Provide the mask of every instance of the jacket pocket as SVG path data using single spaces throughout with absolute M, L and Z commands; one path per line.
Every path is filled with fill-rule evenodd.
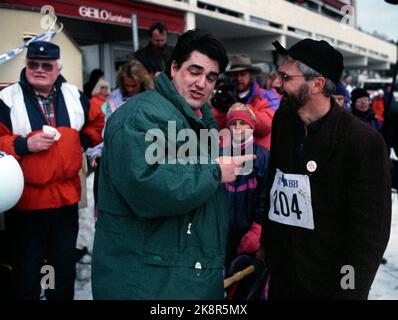
M 173 227 L 169 228 L 164 224 L 162 224 L 163 229 L 154 228 L 156 232 L 146 236 L 144 243 L 144 263 L 149 264 L 163 266 L 185 267 L 194 269 L 219 268 L 223 266 L 223 253 L 216 243 L 215 248 L 208 241 L 206 237 L 198 237 L 198 229 L 204 228 L 199 223 L 199 219 L 200 213 L 196 212 L 179 217 L 177 224 L 171 223 Z M 167 237 L 167 241 L 163 240 Z

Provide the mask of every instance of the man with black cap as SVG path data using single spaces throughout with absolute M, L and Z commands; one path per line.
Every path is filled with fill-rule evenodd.
M 340 78 L 343 68 L 343 56 L 326 42 L 304 39 L 287 50 L 277 42 L 273 42 L 277 52 L 284 57 L 278 69 L 279 78 L 276 84 L 284 94 L 284 102 L 276 113 L 273 121 L 270 171 L 269 176 L 266 218 L 262 234 L 262 241 L 265 251 L 259 251 L 259 257 L 263 254 L 270 269 L 269 298 L 274 299 L 366 299 L 389 238 L 391 215 L 391 189 L 386 147 L 380 134 L 339 107 L 331 97 Z
M 244 54 L 239 54 L 234 56 L 230 64 L 230 67 L 224 72 L 225 74 L 233 77 L 234 89 L 232 93 L 236 100 L 247 105 L 255 114 L 257 120 L 256 124 L 256 128 L 254 132 L 254 141 L 269 150 L 270 148 L 272 119 L 275 112 L 279 106 L 279 104 L 270 105 L 268 97 L 270 93 L 259 85 L 255 79 L 255 75 L 261 72 L 260 68 L 252 64 L 250 57 Z M 216 109 L 214 111 L 216 118 L 220 118 L 220 115 Z
M 88 99 L 74 86 L 67 83 L 61 74 L 60 48 L 51 42 L 37 41 L 29 44 L 27 49 L 26 66 L 22 71 L 19 82 L 8 87 L 0 92 L 0 149 L 15 157 L 19 162 L 23 171 L 25 183 L 23 193 L 18 203 L 6 216 L 7 228 L 12 238 L 14 291 L 16 299 L 39 299 L 41 291 L 41 278 L 46 275 L 49 281 L 43 283 L 50 286 L 46 293 L 46 299 L 74 299 L 75 263 L 75 247 L 78 230 L 78 204 L 81 192 L 79 173 L 82 163 L 82 148 L 93 146 L 101 141 L 103 115 L 90 109 Z M 43 264 L 49 265 L 44 274 L 42 272 Z

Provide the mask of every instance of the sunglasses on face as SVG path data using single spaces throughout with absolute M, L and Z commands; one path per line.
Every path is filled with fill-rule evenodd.
M 54 67 L 55 66 L 51 64 L 46 62 L 42 63 L 41 63 L 34 61 L 29 61 L 27 64 L 27 68 L 33 71 L 35 71 L 39 69 L 40 67 L 43 71 L 48 72 L 49 72 L 53 71 Z

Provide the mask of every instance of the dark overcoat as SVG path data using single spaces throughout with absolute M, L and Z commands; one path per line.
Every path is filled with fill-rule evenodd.
M 266 249 L 266 255 L 271 274 L 286 270 L 296 273 L 301 285 L 313 295 L 321 297 L 359 299 L 366 299 L 389 239 L 391 218 L 391 192 L 389 166 L 386 148 L 383 138 L 377 131 L 340 108 L 332 101 L 332 107 L 328 114 L 318 122 L 308 127 L 306 136 L 304 125 L 296 113 L 287 106 L 281 107 L 275 115 L 273 123 L 270 169 L 268 184 L 269 191 L 273 182 L 276 168 L 285 173 L 309 175 L 315 230 L 281 224 L 270 220 L 271 215 L 275 213 L 267 210 L 262 240 Z M 352 266 L 355 273 L 355 289 L 344 290 L 341 285 L 344 275 L 348 274 L 344 266 Z M 309 172 L 307 167 L 308 161 L 313 161 L 317 164 L 315 172 Z M 268 192 L 268 205 L 272 201 Z

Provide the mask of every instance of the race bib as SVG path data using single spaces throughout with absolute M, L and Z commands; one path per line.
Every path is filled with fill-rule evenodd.
M 270 220 L 283 224 L 314 230 L 314 223 L 311 196 L 311 192 L 309 176 L 297 174 L 284 174 L 281 170 L 277 169 L 270 195 L 270 208 L 268 216 Z

